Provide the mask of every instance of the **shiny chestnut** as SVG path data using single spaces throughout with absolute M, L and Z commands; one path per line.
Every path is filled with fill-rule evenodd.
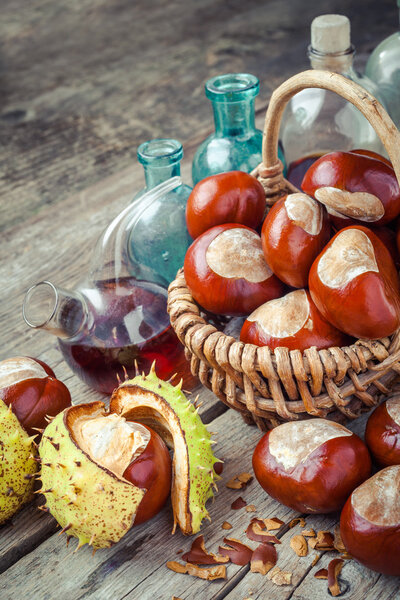
M 37 434 L 36 428 L 41 429 L 47 426 L 46 416 L 55 416 L 65 408 L 71 405 L 71 397 L 68 389 L 62 382 L 58 380 L 50 367 L 45 362 L 25 356 L 6 359 L 0 362 L 0 397 L 7 406 L 11 405 L 13 411 L 24 428 L 31 435 Z
M 338 329 L 354 337 L 370 339 L 376 339 L 393 334 L 400 325 L 400 288 L 398 275 L 392 258 L 386 247 L 372 231 L 362 226 L 355 226 L 340 230 L 332 239 L 313 263 L 309 276 L 309 287 L 312 298 L 321 314 Z
M 260 236 L 253 230 L 243 225 L 235 224 L 225 224 L 213 227 L 198 237 L 189 248 L 186 254 L 184 264 L 184 273 L 187 284 L 195 300 L 205 309 L 213 313 L 229 315 L 245 315 L 250 313 L 258 306 L 271 299 L 281 296 L 285 291 L 285 286 L 272 272 L 265 260 L 261 245 Z
M 393 465 L 400 464 L 400 395 L 395 395 L 378 406 L 370 416 L 367 423 L 365 434 L 365 441 L 376 463 L 382 467 Z
M 202 180 L 195 185 L 188 199 L 186 211 L 186 221 L 189 234 L 194 239 L 212 227 L 223 223 L 239 223 L 255 229 L 261 224 L 265 209 L 265 193 L 263 187 L 256 178 L 247 173 L 239 171 L 232 171 L 208 177 Z
M 342 346 L 350 344 L 352 339 L 334 327 L 320 314 L 307 290 L 302 289 L 291 292 L 280 298 L 272 300 L 260 306 L 248 316 L 242 327 L 240 335 L 240 340 L 246 343 L 250 343 L 260 346 L 267 346 L 273 349 L 280 347 L 286 347 L 290 350 L 298 349 L 302 351 L 314 345 L 318 349 L 328 348 L 332 346 Z
M 263 224 L 261 235 L 263 249 L 266 260 L 273 272 L 283 281 L 291 287 L 302 288 L 307 286 L 309 270 L 314 260 L 329 240 L 331 227 L 324 207 L 311 197 L 303 193 L 293 193 L 281 199 L 274 204 L 267 215 Z
M 367 448 L 359 437 L 340 424 L 323 419 L 311 419 L 304 421 L 293 421 L 285 423 L 266 433 L 258 443 L 253 455 L 253 465 L 255 476 L 265 491 L 275 499 L 295 510 L 304 513 L 327 513 L 341 509 L 352 491 L 370 475 L 371 461 Z
M 351 152 L 334 152 L 325 155 L 316 161 L 307 171 L 302 182 L 302 189 L 326 206 L 334 224 L 337 229 L 354 224 L 383 225 L 390 222 L 400 214 L 400 188 L 393 168 L 383 161 L 372 157 Z
M 400 465 L 386 467 L 355 489 L 347 501 L 342 511 L 340 521 L 340 534 L 345 547 L 352 557 L 367 567 L 380 573 L 387 575 L 400 576 Z

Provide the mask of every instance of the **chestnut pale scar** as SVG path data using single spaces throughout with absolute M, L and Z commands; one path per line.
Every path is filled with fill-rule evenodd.
M 282 338 L 292 336 L 305 326 L 309 320 L 310 308 L 306 292 L 300 289 L 290 293 L 280 298 L 269 301 L 260 306 L 249 316 L 247 320 L 252 322 L 256 321 L 265 334 L 273 337 Z
M 0 389 L 9 387 L 27 379 L 41 379 L 49 377 L 44 368 L 34 360 L 28 357 L 16 357 L 1 361 L 0 366 Z
M 400 425 L 400 400 L 398 397 L 394 397 L 387 400 L 386 405 L 386 409 L 389 415 L 396 423 Z
M 252 283 L 259 283 L 271 277 L 272 272 L 265 260 L 261 244 L 261 240 L 256 233 L 247 229 L 239 228 L 233 228 L 224 231 L 217 236 L 210 244 L 206 252 L 206 260 L 208 265 L 214 272 L 222 277 L 229 278 L 243 278 Z
M 285 206 L 287 214 L 290 220 L 303 229 L 307 233 L 311 235 L 317 235 L 320 233 L 322 226 L 323 218 L 321 205 L 308 195 L 301 192 L 288 195 L 285 201 Z
M 341 231 L 334 240 L 332 244 L 324 251 L 318 263 L 317 272 L 320 279 L 323 284 L 331 288 L 337 289 L 345 286 L 355 278 L 364 273 L 369 272 L 380 272 L 376 260 L 374 248 L 368 236 L 362 230 L 349 228 Z
M 400 464 L 384 468 L 357 488 L 353 493 L 351 497 L 351 503 L 354 509 L 361 517 L 378 526 L 394 526 L 400 524 Z
M 287 422 L 272 430 L 269 436 L 269 451 L 276 461 L 280 463 L 286 471 L 291 469 L 302 462 L 304 463 L 313 451 L 326 442 L 331 439 L 353 435 L 353 433 L 340 424 L 328 421 L 324 419 L 312 419 L 312 420 L 293 422 Z
M 353 192 L 333 187 L 328 186 L 317 189 L 314 193 L 316 199 L 327 207 L 336 211 L 342 215 L 365 222 L 376 222 L 385 215 L 385 209 L 379 198 L 373 194 L 361 191 Z

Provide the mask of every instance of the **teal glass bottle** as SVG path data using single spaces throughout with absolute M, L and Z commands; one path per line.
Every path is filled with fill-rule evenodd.
M 157 279 L 152 278 L 156 283 L 167 286 L 175 277 L 178 270 L 183 264 L 186 251 L 192 241 L 187 231 L 185 215 L 187 200 L 191 192 L 191 188 L 183 183 L 180 177 L 180 163 L 183 156 L 182 145 L 177 140 L 169 139 L 156 139 L 140 144 L 137 154 L 139 162 L 143 165 L 145 177 L 145 188 L 138 192 L 133 199 L 132 203 L 133 207 L 128 248 L 129 255 L 134 271 L 138 264 L 146 268 L 151 272 L 157 274 Z M 163 183 L 173 178 L 179 183 L 164 194 L 149 195 L 148 192 Z
M 211 101 L 214 115 L 215 131 L 203 141 L 197 150 L 193 161 L 192 170 L 193 185 L 208 176 L 233 170 L 238 170 L 250 172 L 262 161 L 262 132 L 255 127 L 255 99 L 259 92 L 259 80 L 254 75 L 242 73 L 238 74 L 226 74 L 214 77 L 208 80 L 205 85 L 205 91 L 207 98 Z M 281 152 L 279 157 L 283 162 L 283 156 Z
M 389 114 L 399 129 L 400 127 L 400 31 L 397 31 L 381 42 L 372 53 L 366 65 L 366 75 L 376 83 L 385 102 Z M 400 0 L 397 0 L 397 4 L 400 10 Z

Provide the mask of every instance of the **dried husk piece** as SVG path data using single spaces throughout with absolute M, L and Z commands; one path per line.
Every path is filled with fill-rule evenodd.
M 232 489 L 242 489 L 246 488 L 248 484 L 252 481 L 253 477 L 250 473 L 249 473 L 244 472 L 237 475 L 236 475 L 226 483 L 226 487 Z
M 184 565 L 176 561 L 168 561 L 166 564 L 167 568 L 177 573 L 183 574 L 187 574 L 203 579 L 211 581 L 217 579 L 226 579 L 226 567 L 223 565 L 214 566 L 206 568 L 201 568 L 191 563 L 187 563 Z
M 246 530 L 246 534 L 249 539 L 253 541 L 264 543 L 281 544 L 280 540 L 273 535 L 272 535 L 267 531 L 263 521 L 259 519 L 252 519 Z
M 274 517 L 272 518 L 264 518 L 263 521 L 268 531 L 277 530 L 281 528 L 281 527 L 284 523 L 285 522 L 281 520 L 278 518 Z
M 236 510 L 238 510 L 247 506 L 247 504 L 245 500 L 240 496 L 231 504 L 231 509 Z
M 226 521 L 224 521 L 221 526 L 221 528 L 225 530 L 228 530 L 232 529 L 233 526 L 228 522 Z
M 306 522 L 304 518 L 303 517 L 299 517 L 291 520 L 289 524 L 289 528 L 292 528 L 298 524 L 303 528 L 306 526 Z
M 256 572 L 265 575 L 276 565 L 277 559 L 277 552 L 275 547 L 271 544 L 266 544 L 262 543 L 255 549 L 252 555 L 250 564 L 250 568 L 252 572 Z
M 234 538 L 225 537 L 223 541 L 226 546 L 219 546 L 219 553 L 224 556 L 229 558 L 232 563 L 241 566 L 243 566 L 249 563 L 251 559 L 253 554 L 253 550 L 248 546 L 242 543 L 241 541 Z
M 279 567 L 276 567 L 267 573 L 267 578 L 277 585 L 281 586 L 282 585 L 290 585 L 291 583 L 292 574 L 289 572 L 282 571 Z
M 314 576 L 315 578 L 320 579 L 328 579 L 328 570 L 324 568 L 319 570 L 314 574 Z
M 217 555 L 211 552 L 208 552 L 205 547 L 204 536 L 200 534 L 193 542 L 190 550 L 182 555 L 182 560 L 185 560 L 186 562 L 198 565 L 211 565 L 224 563 L 228 562 L 229 559 L 224 556 Z
M 307 556 L 308 552 L 308 547 L 306 539 L 301 535 L 296 535 L 291 538 L 290 543 L 291 548 L 294 550 L 297 555 L 298 556 L 302 557 Z
M 340 586 L 338 579 L 340 573 L 342 569 L 344 563 L 343 559 L 337 558 L 339 559 L 334 559 L 329 563 L 327 571 L 328 573 L 328 586 L 330 593 L 331 591 L 332 596 L 336 596 L 340 595 L 341 591 Z

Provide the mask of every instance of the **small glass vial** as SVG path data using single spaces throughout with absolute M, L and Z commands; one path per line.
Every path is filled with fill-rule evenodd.
M 259 80 L 254 75 L 242 73 L 238 74 L 225 74 L 211 78 L 206 82 L 205 91 L 207 98 L 211 100 L 214 116 L 215 132 L 203 141 L 197 150 L 193 161 L 192 170 L 193 185 L 197 183 L 203 178 L 220 173 L 235 170 L 250 172 L 262 161 L 261 149 L 262 145 L 262 132 L 255 127 L 255 99 L 259 92 Z M 279 156 L 283 161 L 283 155 Z
M 390 116 L 398 128 L 400 128 L 400 31 L 397 31 L 380 43 L 372 53 L 367 63 L 366 70 L 366 75 L 376 83 L 385 102 Z M 400 0 L 397 0 L 397 4 L 400 10 Z
M 385 154 L 383 146 L 377 134 L 364 116 L 350 103 L 333 92 L 321 89 L 309 88 L 298 93 L 289 101 L 283 116 L 280 136 L 288 168 L 287 179 L 297 187 L 300 187 L 304 174 L 312 163 L 323 154 L 333 151 L 346 151 L 356 148 L 362 148 Z M 382 102 L 377 87 L 371 80 L 356 73 L 353 67 L 353 62 L 355 51 L 350 39 L 350 21 L 345 15 L 320 15 L 314 19 L 311 26 L 311 44 L 308 49 L 312 69 L 327 70 L 339 73 L 359 84 Z
M 144 265 L 158 274 L 157 283 L 166 286 L 174 279 L 179 268 L 183 266 L 186 251 L 192 241 L 187 231 L 185 215 L 187 200 L 192 190 L 189 186 L 185 185 L 180 178 L 180 165 L 183 155 L 183 149 L 181 143 L 173 139 L 154 139 L 140 145 L 137 152 L 138 160 L 144 166 L 145 182 L 145 188 L 138 192 L 135 196 L 132 203 L 136 209 L 132 214 L 132 222 L 129 240 L 129 254 L 135 271 L 137 264 Z M 174 178 L 179 178 L 179 185 L 163 195 L 159 194 L 150 201 L 143 201 L 144 194 L 163 183 Z

